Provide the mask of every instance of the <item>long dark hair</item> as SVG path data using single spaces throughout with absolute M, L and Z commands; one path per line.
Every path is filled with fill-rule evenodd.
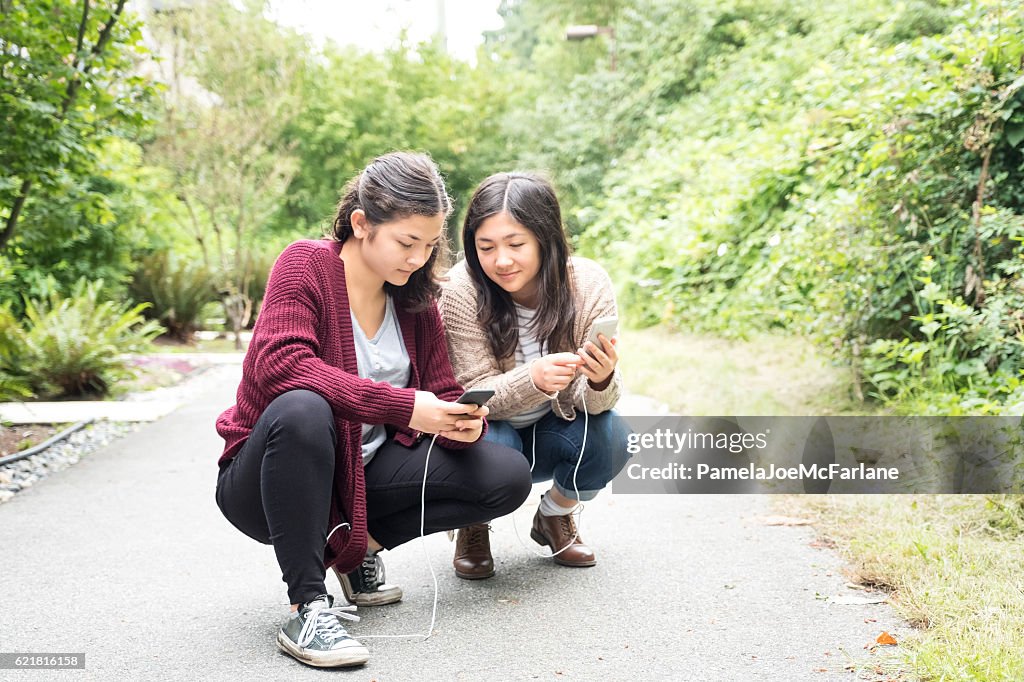
M 469 204 L 462 232 L 462 237 L 468 268 L 478 295 L 477 318 L 484 328 L 495 357 L 501 359 L 513 356 L 518 342 L 518 322 L 512 297 L 484 273 L 477 254 L 475 243 L 475 232 L 488 217 L 504 212 L 532 233 L 539 242 L 539 304 L 529 330 L 540 340 L 546 340 L 548 352 L 570 352 L 576 348 L 572 336 L 576 315 L 575 298 L 569 263 L 570 249 L 562 222 L 560 209 L 554 189 L 547 180 L 533 173 L 513 172 L 495 174 L 484 180 L 476 190 Z
M 332 238 L 343 243 L 353 234 L 351 219 L 352 212 L 361 208 L 370 224 L 370 239 L 372 240 L 380 224 L 399 220 L 414 215 L 431 217 L 441 213 L 446 221 L 451 211 L 451 201 L 437 166 L 428 155 L 409 152 L 391 152 L 375 159 L 358 175 L 350 180 L 345 187 L 332 226 Z M 440 292 L 438 280 L 443 268 L 448 266 L 450 251 L 443 228 L 441 238 L 426 263 L 411 275 L 407 283 L 399 287 L 385 282 L 385 291 L 407 310 L 418 311 L 434 303 Z

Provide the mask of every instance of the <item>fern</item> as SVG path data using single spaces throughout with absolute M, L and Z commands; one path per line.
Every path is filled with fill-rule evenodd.
M 25 300 L 25 323 L 13 329 L 18 345 L 18 373 L 26 378 L 32 390 L 43 397 L 64 397 L 107 394 L 115 381 L 134 377 L 134 372 L 124 354 L 144 351 L 151 340 L 162 332 L 163 328 L 156 321 L 146 321 L 141 313 L 149 304 L 129 305 L 100 300 L 102 281 L 90 282 L 83 279 L 77 282 L 69 298 L 52 292 L 45 300 Z
M 167 252 L 156 252 L 142 259 L 129 289 L 137 301 L 151 303 L 145 313 L 146 317 L 157 320 L 166 328 L 169 335 L 179 341 L 188 342 L 197 327 L 203 306 L 216 299 L 216 290 L 212 273 L 201 265 L 178 261 Z

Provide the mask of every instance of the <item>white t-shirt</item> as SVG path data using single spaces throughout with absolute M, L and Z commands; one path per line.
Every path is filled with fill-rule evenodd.
M 524 307 L 518 304 L 514 304 L 518 323 L 518 341 L 515 353 L 516 366 L 526 365 L 546 354 L 545 343 L 537 339 L 528 329 L 536 314 L 536 310 Z M 534 424 L 551 411 L 551 405 L 550 401 L 508 418 L 507 422 L 517 429 L 528 427 Z

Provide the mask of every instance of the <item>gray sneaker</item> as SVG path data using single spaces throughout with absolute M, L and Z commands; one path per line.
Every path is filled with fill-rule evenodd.
M 333 596 L 324 594 L 303 605 L 291 616 L 278 633 L 277 642 L 281 649 L 303 663 L 318 667 L 341 667 L 363 665 L 369 660 L 369 653 L 366 647 L 350 636 L 341 624 L 341 619 L 358 621 L 359 617 L 354 615 L 355 606 L 335 606 Z
M 340 573 L 337 568 L 333 569 L 346 598 L 355 605 L 368 607 L 394 603 L 400 601 L 403 595 L 402 589 L 398 586 L 386 583 L 386 579 L 383 561 L 379 554 L 367 554 L 359 567 L 347 574 Z

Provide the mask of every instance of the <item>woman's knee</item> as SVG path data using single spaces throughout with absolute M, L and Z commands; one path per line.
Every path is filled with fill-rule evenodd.
M 498 420 L 488 421 L 487 427 L 487 431 L 484 438 L 485 442 L 501 444 L 505 446 L 523 452 L 522 440 L 514 427 L 506 421 Z
M 478 482 L 482 493 L 480 503 L 491 511 L 495 517 L 510 513 L 519 507 L 528 497 L 532 488 L 532 483 L 529 465 L 521 452 L 497 443 L 480 442 L 476 446 L 483 465 L 478 470 L 480 478 Z
M 586 455 L 598 458 L 604 465 L 598 468 L 606 470 L 608 480 L 615 477 L 624 467 L 630 456 L 628 452 L 628 441 L 629 427 L 621 417 L 613 411 L 609 411 L 596 415 L 590 415 L 590 431 L 592 439 L 586 446 Z
M 327 450 L 326 445 L 331 445 L 329 449 L 332 454 L 337 440 L 332 409 L 327 401 L 316 392 L 305 390 L 295 390 L 284 393 L 273 400 L 267 408 L 267 416 L 271 419 L 270 430 L 276 437 L 285 439 L 291 444 L 315 450 Z
M 508 454 L 512 464 L 511 471 L 508 478 L 510 487 L 509 500 L 511 507 L 506 513 L 513 511 L 519 507 L 530 495 L 533 483 L 530 466 L 520 452 L 512 449 Z M 513 458 L 512 453 L 516 454 Z
M 275 420 L 284 423 L 293 423 L 307 421 L 320 421 L 333 418 L 329 403 L 322 396 L 315 392 L 303 389 L 285 392 L 274 399 L 267 407 L 267 411 L 271 413 Z

